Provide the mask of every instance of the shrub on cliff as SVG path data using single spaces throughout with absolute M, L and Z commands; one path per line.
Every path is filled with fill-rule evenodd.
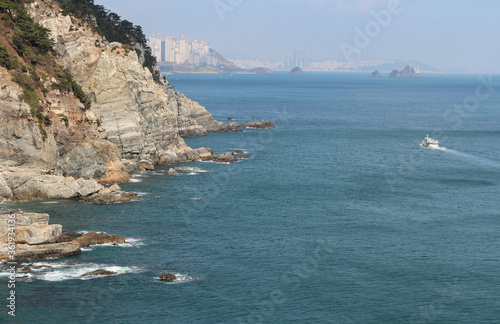
M 52 83 L 52 87 L 59 90 L 64 93 L 68 93 L 72 92 L 80 101 L 86 109 L 90 109 L 91 105 L 91 101 L 82 89 L 80 85 L 74 80 L 71 74 L 68 70 L 64 69 L 60 69 L 57 74 L 59 79 L 59 83 Z
M 150 47 L 148 46 L 146 38 L 141 28 L 126 20 L 122 20 L 120 16 L 104 8 L 103 6 L 94 4 L 94 0 L 57 0 L 63 10 L 63 14 L 70 15 L 85 21 L 109 42 L 119 42 L 123 44 L 130 45 L 130 49 L 134 46 L 138 52 L 139 56 L 144 58 L 143 66 L 148 68 L 151 72 L 156 82 L 160 83 L 161 76 L 155 68 L 157 64 L 156 58 L 152 54 Z

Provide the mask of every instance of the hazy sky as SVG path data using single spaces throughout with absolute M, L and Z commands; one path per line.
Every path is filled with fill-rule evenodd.
M 495 0 L 294 0 L 94 0 L 124 18 L 142 26 L 147 37 L 153 33 L 160 33 L 163 37 L 169 35 L 183 35 L 192 40 L 199 39 L 207 41 L 211 47 L 230 58 L 251 58 L 283 60 L 288 51 L 293 51 L 298 45 L 301 49 L 308 47 L 311 60 L 333 59 L 344 60 L 345 54 L 363 49 L 368 57 L 382 59 L 420 60 L 438 68 L 446 69 L 464 67 L 473 72 L 487 73 L 491 72 L 500 73 L 500 1 Z M 385 13 L 376 19 L 372 13 Z M 365 31 L 363 36 L 359 31 Z

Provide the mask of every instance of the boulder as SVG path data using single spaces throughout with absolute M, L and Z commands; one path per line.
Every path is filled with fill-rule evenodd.
M 152 162 L 147 160 L 142 160 L 138 162 L 139 170 L 142 171 L 150 170 L 151 171 L 155 169 L 155 168 Z
M 20 244 L 16 244 L 16 251 L 15 258 L 16 260 L 25 259 L 58 258 L 67 257 L 81 253 L 80 245 L 78 243 L 70 242 L 65 242 L 63 243 L 44 244 L 38 245 Z M 5 243 L 0 243 L 0 260 L 5 260 L 9 259 L 8 251 L 8 247 Z
M 175 169 L 171 168 L 169 169 L 167 174 L 170 175 L 177 175 L 179 174 Z
M 174 274 L 168 273 L 164 273 L 160 275 L 160 280 L 162 281 L 169 282 L 173 282 L 178 279 L 177 278 Z
M 81 275 L 80 277 L 95 276 L 105 276 L 114 275 L 118 273 L 116 272 L 110 271 L 102 269 L 97 269 L 99 270 L 92 271 Z

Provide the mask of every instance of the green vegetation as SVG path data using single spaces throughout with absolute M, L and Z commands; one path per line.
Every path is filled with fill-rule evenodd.
M 73 93 L 80 101 L 86 109 L 90 109 L 91 105 L 91 101 L 82 89 L 80 85 L 74 80 L 71 74 L 68 70 L 62 68 L 58 71 L 57 75 L 59 79 L 59 83 L 52 83 L 52 87 L 59 90 L 64 93 L 69 93 L 73 92 Z
M 0 46 L 0 65 L 2 65 L 8 69 L 9 70 L 14 69 L 18 66 L 18 62 L 17 59 L 13 58 L 10 57 L 8 50 L 5 46 L 1 45 Z
M 73 16 L 85 21 L 97 32 L 110 42 L 118 42 L 130 46 L 129 50 L 135 48 L 138 53 L 139 57 L 144 57 L 143 66 L 148 68 L 151 72 L 156 82 L 160 84 L 160 73 L 155 68 L 157 63 L 156 59 L 152 54 L 151 50 L 147 44 L 146 38 L 140 26 L 136 26 L 126 20 L 122 20 L 120 16 L 115 13 L 111 12 L 100 5 L 96 5 L 93 0 L 58 0 L 64 14 Z M 128 54 L 127 49 L 124 47 L 126 54 Z

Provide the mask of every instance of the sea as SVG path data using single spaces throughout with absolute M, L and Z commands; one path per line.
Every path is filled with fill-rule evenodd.
M 19 261 L 19 267 L 42 267 L 15 281 L 16 317 L 8 316 L 7 300 L 9 296 L 7 264 L 0 265 L 0 322 L 26 323 L 408 323 L 500 323 L 500 75 L 465 75 L 425 74 L 419 79 L 370 78 L 367 73 L 306 73 L 302 77 L 278 73 L 270 75 L 224 75 L 176 74 L 166 76 L 175 88 L 206 107 L 217 120 L 243 122 L 263 119 L 275 122 L 276 129 L 248 129 L 241 133 L 222 133 L 185 140 L 192 147 L 211 147 L 217 154 L 242 149 L 251 157 L 232 164 L 192 162 L 181 165 L 200 168 L 167 175 L 170 165 L 158 166 L 154 172 L 139 172 L 122 188 L 139 193 L 139 199 L 130 203 L 98 206 L 75 200 L 42 200 L 0 203 L 3 212 L 16 208 L 51 214 L 50 223 L 61 224 L 65 230 L 94 231 L 126 235 L 128 244 L 93 246 L 76 256 L 64 259 Z M 99 269 L 114 271 L 118 274 L 104 277 L 79 277 L 84 273 Z M 427 134 L 441 143 L 437 150 L 419 145 Z M 179 279 L 171 284 L 157 280 L 164 272 L 176 274 Z

